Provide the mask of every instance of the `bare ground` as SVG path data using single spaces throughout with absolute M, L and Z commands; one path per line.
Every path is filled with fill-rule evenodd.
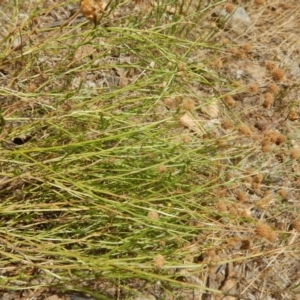
M 186 251 L 185 247 L 190 247 L 190 256 L 185 259 L 186 263 L 207 263 L 210 267 L 201 273 L 195 273 L 189 268 L 180 271 L 186 282 L 230 293 L 230 297 L 200 290 L 180 289 L 173 299 L 239 299 L 300 300 L 299 280 L 300 276 L 299 242 L 300 222 L 299 216 L 300 198 L 300 170 L 299 165 L 300 149 L 299 108 L 300 44 L 300 4 L 296 1 L 282 1 L 270 0 L 259 6 L 259 1 L 236 1 L 247 10 L 252 22 L 251 30 L 243 34 L 238 34 L 229 29 L 221 30 L 211 38 L 211 42 L 224 44 L 223 52 L 213 56 L 213 50 L 197 51 L 190 52 L 190 61 L 203 60 L 208 67 L 220 76 L 228 79 L 237 92 L 219 84 L 213 88 L 198 87 L 196 82 L 191 82 L 189 86 L 199 97 L 193 100 L 199 106 L 199 99 L 223 95 L 223 103 L 212 103 L 195 114 L 197 123 L 186 116 L 181 120 L 184 126 L 176 129 L 179 134 L 194 135 L 199 130 L 195 123 L 211 126 L 221 147 L 230 149 L 234 147 L 248 151 L 246 157 L 241 156 L 231 161 L 232 165 L 239 164 L 239 169 L 227 173 L 230 178 L 237 176 L 242 179 L 239 184 L 233 183 L 226 188 L 216 189 L 210 197 L 221 200 L 214 202 L 216 212 L 234 214 L 238 217 L 251 217 L 260 223 L 249 227 L 249 231 L 230 234 L 238 228 L 226 223 L 226 218 L 219 220 L 222 230 L 229 233 L 216 247 L 197 257 L 200 245 L 210 234 L 220 238 L 216 232 L 200 233 L 198 239 L 177 251 Z M 37 23 L 33 22 L 30 27 L 22 28 L 22 18 L 31 13 L 29 4 L 20 5 L 21 15 L 16 28 L 30 32 L 31 36 L 26 42 L 27 36 L 6 43 L 12 47 L 10 59 L 2 58 L 0 83 L 4 91 L 16 88 L 16 77 L 26 91 L 30 93 L 38 88 L 44 92 L 53 88 L 59 89 L 61 82 L 50 81 L 51 74 L 43 71 L 43 64 L 55 66 L 60 54 L 43 51 L 37 64 L 19 74 L 22 62 L 19 58 L 20 49 L 26 51 L 26 44 L 42 44 L 49 39 L 48 28 L 62 24 L 77 7 L 74 3 L 58 7 L 56 1 L 45 1 L 42 5 L 50 9 L 46 14 L 36 17 Z M 47 115 L 46 107 L 51 104 L 52 98 L 38 99 L 37 104 L 27 100 L 17 101 L 23 94 L 20 88 L 16 97 L 0 95 L 3 116 L 7 119 L 18 111 L 19 117 L 29 117 L 34 110 L 36 115 L 42 103 L 41 116 Z M 115 85 L 123 86 L 139 77 L 141 72 L 130 74 L 124 71 L 107 68 L 97 73 L 80 73 L 78 77 L 84 77 L 85 85 L 93 96 L 94 83 L 108 88 Z M 70 299 L 70 295 L 60 295 L 49 289 L 32 290 L 15 293 L 3 291 L 1 299 Z M 131 3 L 111 17 L 104 24 L 109 27 L 116 17 L 125 19 L 133 11 L 152 9 L 149 3 L 136 4 Z M 179 107 L 175 99 L 169 97 L 156 104 L 158 119 L 167 117 Z M 148 295 L 138 299 L 171 299 L 171 294 L 164 294 L 159 286 L 139 284 L 142 292 Z M 77 50 L 70 68 L 75 68 L 97 50 L 85 45 Z M 213 17 L 213 9 L 204 21 L 204 29 L 195 28 L 191 35 L 191 39 L 201 32 L 218 25 L 218 21 Z M 121 64 L 134 63 L 137 58 L 129 55 L 117 57 Z M 2 132 L 3 139 L 21 124 L 15 122 Z M 8 0 L 1 18 L 7 21 L 11 12 Z M 116 59 L 116 55 L 107 55 L 102 62 L 109 65 L 109 61 Z M 91 24 L 86 24 L 73 31 L 77 35 Z M 80 84 L 74 78 L 71 84 L 75 90 Z M 4 30 L 1 36 L 4 40 L 9 32 Z M 107 295 L 117 298 L 115 290 Z M 212 58 L 209 64 L 205 60 L 208 54 Z M 61 52 L 68 52 L 68 47 L 61 47 Z M 65 102 L 66 111 L 73 104 Z M 75 42 L 66 40 L 66 44 Z M 229 137 L 223 142 L 223 136 Z

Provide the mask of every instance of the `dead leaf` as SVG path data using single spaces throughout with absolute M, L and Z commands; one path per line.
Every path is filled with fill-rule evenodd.
M 93 53 L 95 50 L 95 48 L 88 45 L 82 45 L 75 51 L 73 59 L 74 61 L 78 61 L 86 57 L 90 57 Z
M 203 106 L 201 109 L 202 112 L 213 118 L 217 118 L 219 114 L 219 107 L 216 101 L 214 102 L 213 102 L 206 106 Z
M 127 76 L 127 72 L 125 71 L 121 68 L 115 67 L 116 70 L 118 75 L 119 75 L 119 80 L 118 84 L 120 87 L 124 87 L 128 85 L 129 84 L 129 80 Z
M 233 294 L 236 292 L 235 286 L 236 288 L 236 280 L 232 278 L 228 278 L 225 282 L 222 288 L 221 287 L 221 291 Z M 236 297 L 228 296 L 226 296 L 221 298 L 224 300 L 236 300 Z
M 200 122 L 193 117 L 192 114 L 188 113 L 186 113 L 180 117 L 180 121 L 183 125 L 187 127 L 191 130 L 197 133 L 202 135 L 203 133 L 201 129 L 200 128 Z
M 163 102 L 166 107 L 171 110 L 175 110 L 178 109 L 180 102 L 181 104 L 181 99 L 178 97 L 173 97 L 175 98 L 169 97 L 163 99 Z

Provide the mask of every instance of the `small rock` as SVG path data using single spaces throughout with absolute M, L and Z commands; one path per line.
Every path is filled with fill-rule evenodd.
M 228 14 L 226 10 L 224 8 L 219 14 L 219 15 L 228 19 L 226 23 L 226 27 L 229 28 L 238 34 L 242 34 L 249 30 L 252 24 L 249 16 L 246 11 L 243 7 L 237 7 L 232 14 Z
M 236 72 L 236 77 L 235 75 L 236 79 L 241 79 L 245 74 L 244 70 L 240 69 L 237 69 Z
M 291 71 L 290 72 L 293 77 L 295 77 L 295 78 L 300 76 L 300 68 L 298 63 L 297 62 L 293 62 L 290 67 Z

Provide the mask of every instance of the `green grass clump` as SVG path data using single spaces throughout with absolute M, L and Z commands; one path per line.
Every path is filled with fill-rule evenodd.
M 220 87 L 234 90 L 229 81 L 211 68 L 211 61 L 223 50 L 221 46 L 210 41 L 216 32 L 214 27 L 199 27 L 209 12 L 223 1 L 207 4 L 203 0 L 184 4 L 177 1 L 161 1 L 147 10 L 125 15 L 128 3 L 110 3 L 110 14 L 101 19 L 99 26 L 94 27 L 88 23 L 72 23 L 62 28 L 49 26 L 47 19 L 50 13 L 64 11 L 67 3 L 46 7 L 40 1 L 32 2 L 25 19 L 20 19 L 19 13 L 25 9 L 19 4 L 13 7 L 12 22 L 7 35 L 0 44 L 2 72 L 0 95 L 2 99 L 1 122 L 2 138 L 0 191 L 1 201 L 0 209 L 1 271 L 0 288 L 4 290 L 25 290 L 49 287 L 65 292 L 85 292 L 97 299 L 129 299 L 143 292 L 153 293 L 159 282 L 159 294 L 162 299 L 197 289 L 202 292 L 223 292 L 206 285 L 205 276 L 214 266 L 240 261 L 240 257 L 222 256 L 216 252 L 226 250 L 235 235 L 244 240 L 252 239 L 255 234 L 254 219 L 235 203 L 235 189 L 246 178 L 260 172 L 257 168 L 246 174 L 243 169 L 249 158 L 257 149 L 250 143 L 238 143 L 242 138 L 232 131 L 221 134 L 220 122 L 210 123 L 211 115 L 214 120 L 225 114 L 235 122 L 240 118 L 223 105 Z M 248 251 L 242 261 L 260 256 L 263 252 Z M 119 9 L 125 14 L 116 19 L 113 13 Z M 184 115 L 194 120 L 189 124 L 182 122 Z M 17 49 L 13 48 L 18 37 L 22 45 Z M 16 145 L 16 138 L 26 140 L 25 144 Z M 201 285 L 191 279 L 197 276 L 202 280 Z M 185 99 L 190 99 L 193 106 L 184 105 Z

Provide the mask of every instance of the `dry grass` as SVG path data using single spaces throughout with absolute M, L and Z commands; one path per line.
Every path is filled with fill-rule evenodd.
M 12 5 L 8 0 L 0 17 L 5 23 L 0 40 L 0 125 L 2 142 L 0 164 L 1 225 L 0 234 L 1 245 L 0 284 L 3 299 L 47 299 L 52 295 L 63 298 L 75 293 L 86 293 L 97 299 L 292 299 L 299 300 L 299 223 L 300 170 L 299 165 L 299 78 L 295 64 L 299 59 L 299 13 L 297 1 L 284 4 L 278 1 L 242 1 L 253 22 L 253 28 L 241 36 L 215 22 L 213 11 L 220 8 L 233 9 L 232 3 L 221 1 L 141 1 L 109 2 L 105 13 L 96 18 L 97 27 L 80 16 L 77 2 L 32 1 Z

